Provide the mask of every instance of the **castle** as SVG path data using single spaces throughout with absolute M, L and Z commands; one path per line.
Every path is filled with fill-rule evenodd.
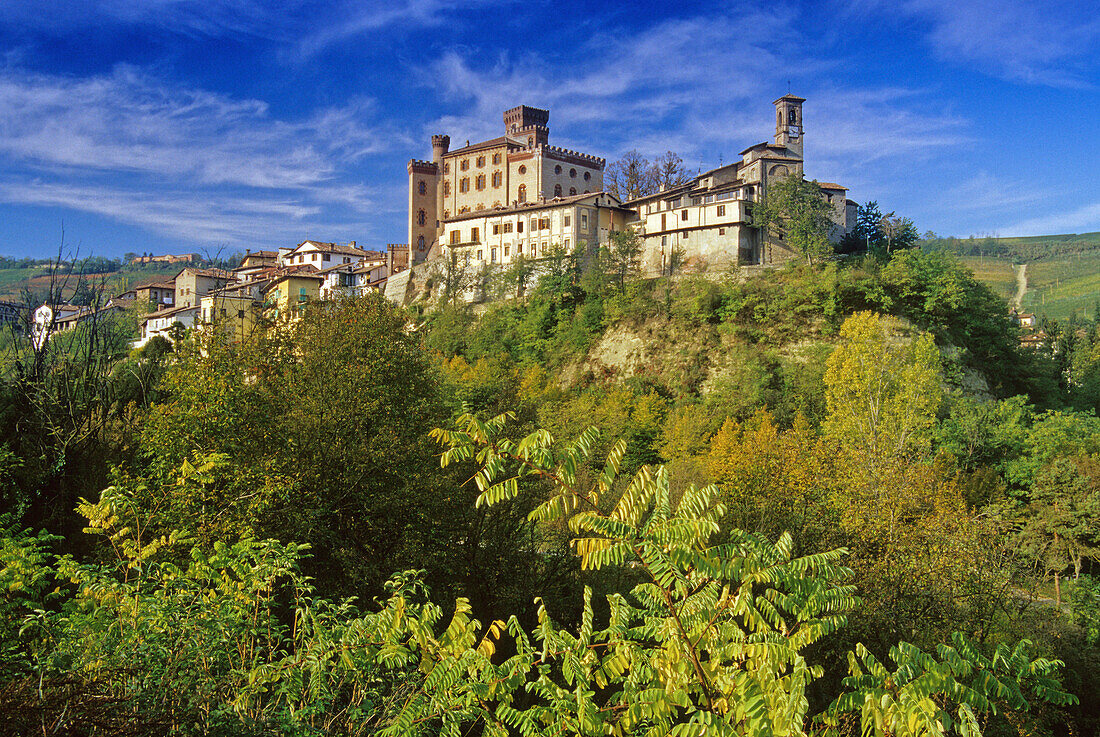
M 549 111 L 521 105 L 504 112 L 504 136 L 449 151 L 449 135 L 432 135 L 432 161 L 409 161 L 408 233 L 412 265 L 445 255 L 450 248 L 464 256 L 466 263 L 507 264 L 519 256 L 539 259 L 552 245 L 593 250 L 607 241 L 612 232 L 633 227 L 644 244 L 643 267 L 648 274 L 660 274 L 671 267 L 673 253 L 680 253 L 685 264 L 706 267 L 777 264 L 796 256 L 780 242 L 763 241 L 751 222 L 751 204 L 763 196 L 771 183 L 788 176 L 803 176 L 804 133 L 802 123 L 803 98 L 788 94 L 775 100 L 776 126 L 774 141 L 755 144 L 741 152 L 739 161 L 696 175 L 683 185 L 625 202 L 602 190 L 605 159 L 549 145 Z M 834 183 L 821 183 L 823 193 L 833 208 L 832 240 L 839 240 L 854 224 L 855 203 L 846 198 L 847 189 Z

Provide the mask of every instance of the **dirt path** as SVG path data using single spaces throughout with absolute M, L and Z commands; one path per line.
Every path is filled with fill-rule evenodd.
M 1021 308 L 1023 299 L 1027 290 L 1027 273 L 1026 275 L 1027 264 L 1014 265 L 1014 269 L 1016 274 L 1017 290 L 1013 302 L 1014 306 L 1017 311 Z

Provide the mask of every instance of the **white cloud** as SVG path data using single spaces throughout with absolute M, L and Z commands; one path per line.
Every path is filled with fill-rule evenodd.
M 1000 229 L 1003 236 L 1022 236 L 1093 232 L 1100 231 L 1100 201 L 1080 207 L 1074 210 L 1027 219 Z
M 282 235 L 294 238 L 303 222 L 339 225 L 377 211 L 378 191 L 356 181 L 357 168 L 371 155 L 387 152 L 407 139 L 405 134 L 386 125 L 366 126 L 363 121 L 378 117 L 370 100 L 354 100 L 339 108 L 321 109 L 296 122 L 276 119 L 263 101 L 234 98 L 196 88 L 180 88 L 131 67 L 119 67 L 111 74 L 76 79 L 0 68 L 0 202 L 70 208 L 103 216 L 178 239 L 207 243 L 245 244 Z
M 936 55 L 943 60 L 976 67 L 979 71 L 1012 81 L 1063 87 L 1092 87 L 1091 71 L 1095 71 L 1094 51 L 1100 40 L 1100 3 L 1095 0 L 1051 0 L 1044 2 L 1029 0 L 973 0 L 961 3 L 956 0 L 903 0 L 899 2 L 880 0 L 857 0 L 848 6 L 856 14 L 872 9 L 888 19 L 915 18 L 927 23 L 927 39 Z

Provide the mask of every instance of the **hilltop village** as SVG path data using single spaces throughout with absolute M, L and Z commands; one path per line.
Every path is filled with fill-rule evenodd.
M 641 244 L 640 270 L 649 275 L 664 274 L 675 254 L 681 263 L 699 273 L 782 264 L 797 255 L 779 239 L 765 239 L 752 223 L 751 209 L 775 182 L 791 176 L 803 177 L 804 157 L 803 98 L 788 94 L 775 100 L 775 138 L 747 147 L 734 162 L 687 177 L 682 183 L 625 202 L 604 188 L 605 158 L 550 145 L 549 111 L 521 105 L 503 112 L 503 136 L 451 149 L 449 135 L 432 135 L 432 159 L 408 161 L 408 241 L 373 250 L 355 244 L 309 240 L 274 251 L 249 251 L 233 269 L 206 269 L 191 265 L 192 257 L 141 256 L 141 262 L 179 262 L 184 266 L 173 279 L 149 282 L 116 296 L 100 309 L 57 306 L 54 330 L 65 331 L 108 312 L 147 302 L 153 310 L 142 318 L 139 346 L 158 335 L 218 321 L 233 333 L 247 334 L 258 316 L 272 317 L 292 312 L 308 302 L 378 290 L 398 304 L 432 295 L 447 264 L 481 272 L 507 267 L 522 258 L 536 269 L 555 247 L 567 253 L 591 254 L 608 243 L 613 233 L 632 230 Z M 841 184 L 818 183 L 830 206 L 831 240 L 838 241 L 854 226 L 856 206 Z M 466 299 L 478 299 L 477 291 L 465 288 Z

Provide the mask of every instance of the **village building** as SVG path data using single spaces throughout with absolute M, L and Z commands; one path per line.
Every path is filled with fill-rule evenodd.
M 279 252 L 262 250 L 254 251 L 249 250 L 233 270 L 239 279 L 247 279 L 252 275 L 262 271 L 268 268 L 277 267 L 279 259 Z
M 375 259 L 385 262 L 385 255 L 374 251 L 368 251 L 357 246 L 355 241 L 345 244 L 330 243 L 307 240 L 292 248 L 279 250 L 277 266 L 292 266 L 309 264 L 321 271 L 334 265 L 355 263 L 364 259 Z
M 192 267 L 186 267 L 177 274 L 174 280 L 174 301 L 176 307 L 196 307 L 202 296 L 236 281 L 236 277 L 232 272 L 219 269 L 203 269 Z
M 199 309 L 199 323 L 207 329 L 222 331 L 233 342 L 240 342 L 252 336 L 255 331 L 260 329 L 260 313 L 261 303 L 247 293 L 230 293 L 226 292 L 211 293 L 201 298 Z
M 450 150 L 450 136 L 441 134 L 432 136 L 432 161 L 412 160 L 408 163 L 408 223 L 410 266 L 440 254 L 436 246 L 455 229 L 450 224 L 494 210 L 516 210 L 526 205 L 602 191 L 605 159 L 549 145 L 549 111 L 526 106 L 519 106 L 503 112 L 504 136 Z
M 274 320 L 281 317 L 294 318 L 302 311 L 309 302 L 320 299 L 320 288 L 325 278 L 317 273 L 297 271 L 283 274 L 273 279 L 264 290 L 264 317 Z
M 606 243 L 612 232 L 624 229 L 632 212 L 621 207 L 618 199 L 606 193 L 601 192 L 490 210 L 475 211 L 448 219 L 444 222 L 444 240 L 439 252 L 443 258 L 453 249 L 466 265 L 509 264 L 519 257 L 537 259 L 545 257 L 555 246 L 571 254 L 578 246 L 587 254 L 599 244 Z
M 743 150 L 738 161 L 697 175 L 682 185 L 622 204 L 635 212 L 634 227 L 644 243 L 643 269 L 650 274 L 666 273 L 677 251 L 684 263 L 698 268 L 778 264 L 797 256 L 783 241 L 763 240 L 759 230 L 752 226 L 752 205 L 761 199 L 773 183 L 790 176 L 804 177 L 804 135 L 802 113 L 803 98 L 788 94 L 774 101 L 776 112 L 776 129 L 773 142 L 758 143 Z M 832 207 L 830 239 L 838 242 L 855 224 L 855 204 L 846 198 L 847 188 L 834 183 L 819 183 L 824 196 Z
M 174 306 L 175 286 L 175 280 L 148 283 L 134 288 L 134 298 L 148 303 L 153 310 Z
M 197 324 L 200 306 L 196 305 L 185 305 L 150 313 L 143 317 L 141 321 L 141 338 L 133 344 L 135 348 L 141 347 L 158 335 L 169 339 L 175 325 L 179 324 L 182 329 L 191 329 Z

